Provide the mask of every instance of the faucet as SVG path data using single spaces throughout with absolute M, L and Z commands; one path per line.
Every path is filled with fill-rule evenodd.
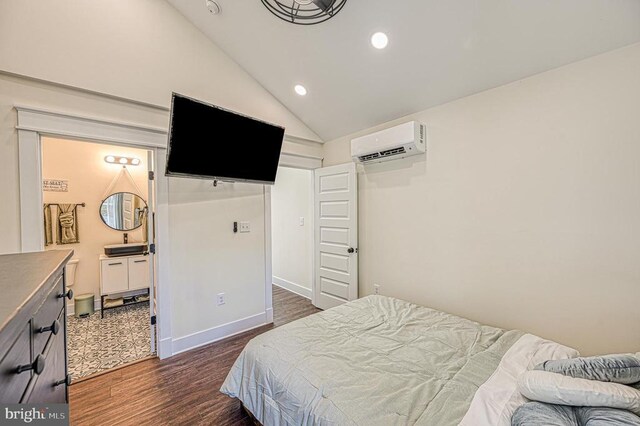
M 128 233 L 125 233 L 124 232 L 123 237 L 124 244 L 128 244 Z

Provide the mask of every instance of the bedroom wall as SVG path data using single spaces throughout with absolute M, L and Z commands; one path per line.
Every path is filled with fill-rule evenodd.
M 325 144 L 325 166 L 350 161 L 350 138 L 411 120 L 420 120 L 428 125 L 428 156 L 368 166 L 359 171 L 360 296 L 373 293 L 373 284 L 379 284 L 383 293 L 501 327 L 522 329 L 572 346 L 587 354 L 640 351 L 640 166 L 640 43 L 399 119 Z
M 99 303 L 100 287 L 100 273 L 99 256 L 104 253 L 104 246 L 110 244 L 118 244 L 123 242 L 123 233 L 107 227 L 103 222 L 99 214 L 99 210 L 107 190 L 123 166 L 105 163 L 104 156 L 113 155 L 139 158 L 142 163 L 138 166 L 130 166 L 128 169 L 144 200 L 148 200 L 147 157 L 147 150 L 51 138 L 42 138 L 42 175 L 44 179 L 63 179 L 69 182 L 68 192 L 43 192 L 43 203 L 86 203 L 85 207 L 78 207 L 77 212 L 78 230 L 80 240 L 79 244 L 49 245 L 46 250 L 74 249 L 74 258 L 79 260 L 76 276 L 76 280 L 73 290 L 76 295 L 89 293 L 95 295 L 95 301 Z M 128 232 L 130 242 L 145 241 L 141 228 Z M 124 190 L 132 192 L 136 190 L 130 185 L 117 185 Z
M 7 0 L 0 3 L 0 177 L 2 181 L 0 211 L 0 253 L 20 251 L 18 159 L 15 105 L 23 105 L 87 116 L 167 129 L 169 120 L 168 111 L 171 91 L 176 91 L 285 126 L 289 135 L 318 140 L 317 136 L 166 2 L 154 0 L 97 2 L 66 0 L 53 3 L 34 0 Z M 170 218 L 171 235 L 190 239 L 199 244 L 191 256 L 181 256 L 182 241 L 177 237 L 176 246 L 164 247 L 162 266 L 177 284 L 171 287 L 171 315 L 173 331 L 161 327 L 160 344 L 183 350 L 212 338 L 219 337 L 257 323 L 242 321 L 250 311 L 264 320 L 268 302 L 264 291 L 253 291 L 260 285 L 265 286 L 264 227 L 258 223 L 264 220 L 264 196 L 260 187 L 246 191 L 237 186 L 224 191 L 223 202 L 216 191 L 203 190 L 199 181 L 185 180 L 178 182 L 169 181 L 168 206 L 161 207 Z M 219 254 L 229 235 L 217 235 L 218 229 L 229 230 L 229 224 L 203 218 L 220 218 L 220 209 L 226 209 L 222 219 L 251 216 L 253 229 L 251 236 L 237 241 L 233 263 Z M 286 143 L 284 150 L 310 155 L 321 155 L 321 145 L 306 143 Z M 215 293 L 218 279 L 226 281 L 219 286 L 229 292 L 225 307 L 218 307 L 211 295 Z M 240 291 L 248 280 L 257 280 L 240 296 L 234 296 L 234 291 Z M 202 204 L 199 209 L 189 209 L 194 200 Z M 242 267 L 228 269 L 222 262 Z M 249 278 L 242 269 L 251 269 L 253 274 Z M 195 234 L 192 220 L 199 225 Z M 197 241 L 203 234 L 208 238 Z
M 288 134 L 314 140 L 320 139 L 258 83 L 167 2 L 163 0 L 121 0 L 101 1 L 67 0 L 44 2 L 40 0 L 3 0 L 0 4 L 0 70 L 169 108 L 172 91 L 191 96 L 279 124 L 286 125 Z M 203 13 L 208 13 L 203 3 Z
M 277 179 L 271 193 L 271 207 L 273 283 L 308 298 L 311 298 L 313 275 L 313 241 L 314 237 L 313 218 L 313 171 L 281 167 L 278 171 Z M 302 217 L 305 224 L 299 223 Z
M 183 338 L 175 349 L 182 350 L 189 346 L 189 335 L 198 340 L 197 333 L 203 331 L 193 326 L 199 324 L 216 326 L 261 315 L 265 310 L 265 235 L 264 190 L 262 185 L 221 183 L 215 189 L 210 181 L 170 178 L 169 182 L 170 202 L 169 209 L 171 252 L 170 264 L 172 287 L 172 302 L 175 314 L 173 327 L 175 339 Z M 234 221 L 248 221 L 252 230 L 248 233 L 233 233 Z M 218 306 L 215 299 L 218 293 L 225 293 L 225 305 Z M 264 316 L 253 319 L 264 323 Z M 218 337 L 215 330 L 210 330 L 214 337 Z

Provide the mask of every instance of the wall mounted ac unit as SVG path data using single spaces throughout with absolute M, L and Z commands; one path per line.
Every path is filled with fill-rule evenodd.
M 405 157 L 422 154 L 426 152 L 426 126 L 416 121 L 412 121 L 368 135 L 353 139 L 351 142 L 351 153 L 353 161 L 359 163 L 371 163 L 388 161 Z

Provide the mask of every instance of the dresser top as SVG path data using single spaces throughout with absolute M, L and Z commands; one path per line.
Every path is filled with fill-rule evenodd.
M 64 266 L 73 254 L 73 250 L 52 250 L 40 252 L 16 254 L 0 255 L 0 330 L 3 330 L 8 323 L 20 312 L 41 287 L 47 283 L 54 273 Z

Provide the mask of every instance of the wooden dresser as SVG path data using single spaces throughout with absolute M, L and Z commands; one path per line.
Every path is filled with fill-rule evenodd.
M 67 292 L 65 287 L 64 268 L 73 254 L 72 250 L 59 250 L 43 252 L 5 255 L 0 255 L 0 403 L 68 403 L 68 387 L 70 380 L 67 371 L 66 334 L 66 298 L 72 298 L 72 292 Z

